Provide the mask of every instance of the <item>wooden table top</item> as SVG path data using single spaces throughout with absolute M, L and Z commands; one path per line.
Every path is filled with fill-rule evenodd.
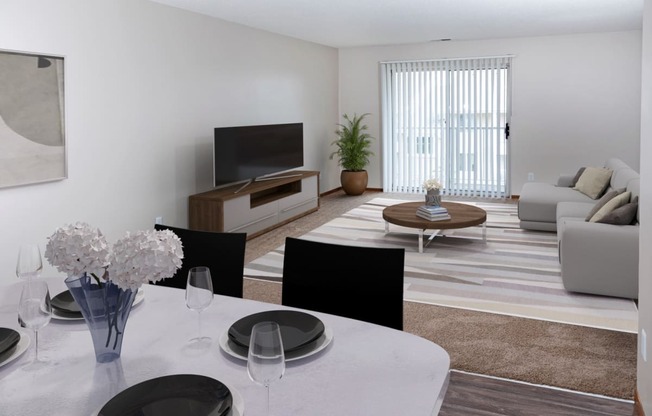
M 423 201 L 396 204 L 388 207 L 383 210 L 383 219 L 390 223 L 411 228 L 426 229 L 453 229 L 462 228 L 479 225 L 486 221 L 486 211 L 473 205 L 451 202 L 442 202 L 441 205 L 447 209 L 451 218 L 447 220 L 432 221 L 416 216 L 416 210 L 425 203 Z

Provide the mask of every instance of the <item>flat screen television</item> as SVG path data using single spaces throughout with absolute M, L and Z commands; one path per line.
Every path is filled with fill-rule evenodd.
M 214 128 L 213 174 L 215 187 L 246 181 L 253 181 L 275 174 L 302 167 L 304 163 L 303 152 L 303 123 L 288 123 L 284 124 L 253 125 L 245 126 L 221 127 Z

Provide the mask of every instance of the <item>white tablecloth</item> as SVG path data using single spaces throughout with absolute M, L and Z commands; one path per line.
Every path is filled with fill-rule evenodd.
M 210 307 L 202 313 L 202 333 L 213 338 L 213 344 L 205 350 L 190 349 L 188 340 L 197 334 L 197 313 L 186 309 L 183 290 L 145 284 L 143 301 L 133 308 L 126 327 L 121 359 L 107 364 L 96 364 L 91 338 L 84 321 L 53 320 L 39 332 L 39 355 L 48 361 L 47 365 L 35 371 L 27 371 L 25 366 L 34 356 L 34 343 L 19 359 L 0 367 L 0 416 L 34 415 L 89 416 L 96 412 L 112 397 L 127 387 L 152 378 L 173 374 L 200 374 L 220 380 L 239 393 L 243 399 L 246 416 L 264 414 L 266 396 L 264 388 L 251 382 L 246 373 L 246 361 L 230 357 L 219 348 L 218 338 L 237 320 L 252 313 L 274 309 L 288 309 L 283 306 L 216 295 Z M 271 414 L 281 416 L 318 415 L 389 415 L 432 416 L 437 414 L 447 387 L 450 362 L 448 354 L 438 345 L 415 335 L 363 322 L 311 311 L 333 330 L 333 340 L 328 347 L 313 356 L 288 363 L 285 375 L 271 386 Z M 16 311 L 22 280 L 12 285 L 0 287 L 0 326 L 20 330 L 33 336 L 32 331 L 18 327 Z M 52 297 L 66 288 L 62 278 L 48 278 Z

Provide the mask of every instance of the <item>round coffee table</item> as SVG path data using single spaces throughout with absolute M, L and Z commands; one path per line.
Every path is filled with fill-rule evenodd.
M 419 230 L 419 253 L 423 253 L 423 234 L 426 229 L 438 230 L 429 237 L 428 243 L 434 238 L 439 230 L 454 229 L 464 228 L 478 225 L 482 225 L 483 242 L 486 242 L 486 211 L 473 205 L 451 202 L 442 202 L 441 205 L 447 209 L 451 218 L 447 220 L 431 221 L 427 220 L 416 215 L 417 209 L 425 203 L 420 201 L 396 204 L 388 207 L 383 210 L 383 218 L 385 221 L 385 232 L 389 233 L 389 223 L 410 228 L 415 228 Z

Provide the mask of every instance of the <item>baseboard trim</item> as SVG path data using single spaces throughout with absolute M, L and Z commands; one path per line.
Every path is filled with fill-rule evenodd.
M 342 187 L 337 187 L 337 188 L 324 192 L 320 194 L 321 197 L 329 195 L 342 190 Z M 381 188 L 366 188 L 365 192 L 369 191 L 370 192 L 383 192 L 383 189 Z
M 640 399 L 637 388 L 636 390 L 635 388 L 634 397 L 634 411 L 633 416 L 645 416 L 645 415 Z
M 326 196 L 332 194 L 341 190 L 343 188 L 339 187 L 322 193 L 321 192 L 320 197 Z

